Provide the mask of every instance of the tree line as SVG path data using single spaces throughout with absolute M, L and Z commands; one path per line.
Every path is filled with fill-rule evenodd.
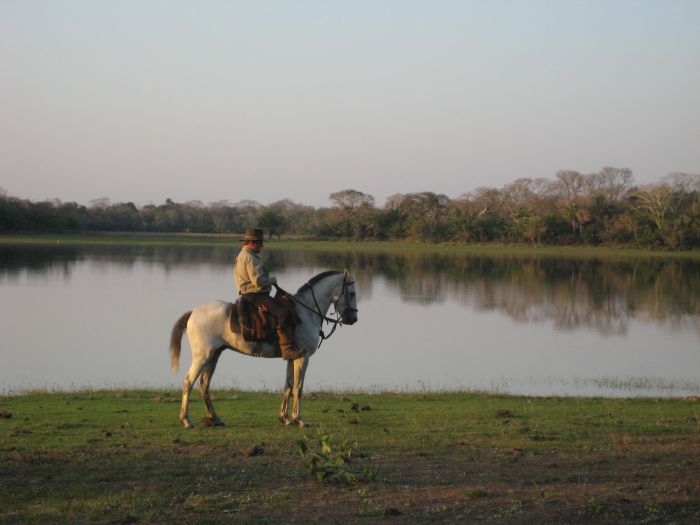
M 34 202 L 14 197 L 0 190 L 0 232 L 144 232 L 239 233 L 252 226 L 262 227 L 270 237 L 283 235 L 317 239 L 398 240 L 419 242 L 504 243 L 563 245 L 594 245 L 607 244 L 684 249 L 700 247 L 700 174 L 672 173 L 654 184 L 636 185 L 630 169 L 606 167 L 595 173 L 585 174 L 569 170 L 559 170 L 553 178 L 521 178 L 500 188 L 482 187 L 453 199 L 430 191 L 390 195 L 383 207 L 377 207 L 373 196 L 354 189 L 341 190 L 330 195 L 331 206 L 315 208 L 286 199 L 265 205 L 249 200 L 233 203 L 222 201 L 205 204 L 199 201 L 175 202 L 170 199 L 159 205 L 149 204 L 140 207 L 131 202 L 114 204 L 107 199 L 94 200 L 87 206 L 71 202 L 52 201 Z

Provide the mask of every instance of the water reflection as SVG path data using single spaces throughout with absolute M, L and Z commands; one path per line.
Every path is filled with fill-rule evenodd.
M 460 303 L 485 311 L 495 310 L 517 321 L 539 322 L 552 321 L 557 329 L 571 330 L 583 327 L 592 328 L 603 334 L 625 334 L 630 319 L 659 322 L 672 327 L 696 323 L 700 312 L 700 265 L 697 261 L 648 259 L 616 261 L 602 260 L 575 260 L 546 257 L 510 257 L 462 256 L 434 254 L 357 254 L 338 256 L 322 254 L 330 265 L 342 262 L 354 268 L 359 282 L 372 283 L 372 276 L 383 275 L 391 287 L 395 289 L 403 301 L 429 305 L 455 299 Z
M 356 278 L 360 295 L 365 300 L 371 298 L 374 279 L 382 276 L 388 288 L 404 302 L 427 306 L 452 300 L 484 312 L 496 311 L 518 321 L 535 323 L 550 322 L 558 330 L 592 329 L 603 335 L 625 335 L 631 319 L 661 324 L 673 328 L 695 328 L 700 335 L 700 262 L 680 259 L 577 260 L 538 256 L 518 257 L 498 257 L 425 253 L 405 253 L 327 252 L 277 249 L 273 247 L 266 250 L 264 255 L 271 270 L 278 272 L 301 267 L 321 270 L 329 268 L 351 268 Z M 35 276 L 58 274 L 69 280 L 72 267 L 78 262 L 87 259 L 129 269 L 136 264 L 155 265 L 166 269 L 209 266 L 231 266 L 238 246 L 116 246 L 84 247 L 55 246 L 0 247 L 0 280 L 11 281 L 26 273 Z
M 313 360 L 308 389 L 418 390 L 473 389 L 529 394 L 626 395 L 698 395 L 700 263 L 684 260 L 570 260 L 541 257 L 497 257 L 432 254 L 297 251 L 276 249 L 272 245 L 262 254 L 282 285 L 292 290 L 320 270 L 350 268 L 357 282 L 360 323 L 338 331 Z M 35 388 L 162 386 L 178 389 L 183 375 L 170 375 L 166 341 L 173 322 L 187 309 L 215 298 L 224 299 L 233 295 L 232 262 L 240 246 L 234 244 L 226 246 L 46 246 L 0 247 L 0 329 L 4 343 L 0 350 L 0 393 Z M 218 366 L 216 385 L 269 390 L 282 386 L 284 362 L 228 356 Z

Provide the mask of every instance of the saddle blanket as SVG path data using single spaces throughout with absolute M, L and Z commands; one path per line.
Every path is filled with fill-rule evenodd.
M 246 341 L 274 343 L 276 339 L 277 319 L 263 307 L 259 307 L 241 297 L 234 303 L 229 303 L 229 317 L 231 330 L 235 333 L 241 334 Z M 279 290 L 274 298 L 288 310 L 287 323 L 291 322 L 295 325 L 299 324 L 301 320 L 296 310 L 292 297 L 286 292 Z

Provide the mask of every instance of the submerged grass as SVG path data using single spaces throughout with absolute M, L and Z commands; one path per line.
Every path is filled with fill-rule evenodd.
M 32 393 L 0 398 L 0 523 L 378 523 L 456 523 L 478 521 L 493 523 L 697 523 L 700 519 L 700 403 L 695 399 L 532 398 L 471 394 L 313 394 L 304 399 L 304 418 L 314 424 L 310 429 L 284 427 L 275 419 L 280 397 L 274 394 L 231 391 L 215 391 L 217 410 L 228 426 L 185 431 L 178 422 L 179 391 L 131 391 Z M 192 399 L 191 414 L 195 422 L 205 415 L 200 400 Z

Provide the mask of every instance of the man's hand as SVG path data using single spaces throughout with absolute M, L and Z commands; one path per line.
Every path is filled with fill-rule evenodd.
M 274 286 L 277 286 L 277 278 L 274 276 L 270 276 L 269 279 L 270 284 Z

